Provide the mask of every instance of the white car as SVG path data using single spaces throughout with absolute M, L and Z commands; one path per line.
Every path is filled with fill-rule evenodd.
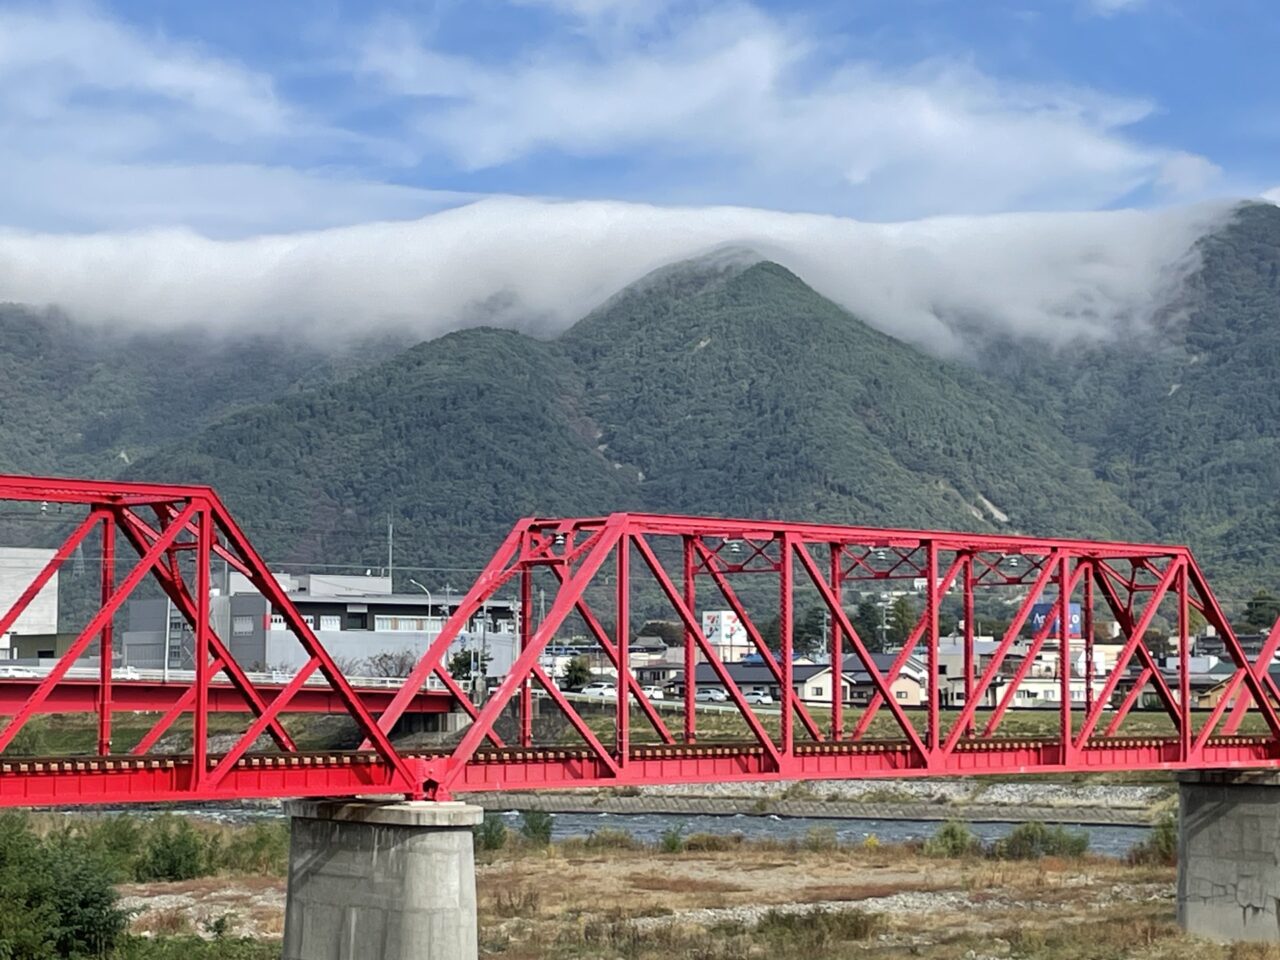
M 752 705 L 769 705 L 774 702 L 773 697 L 766 691 L 756 690 L 752 690 L 744 693 L 743 698 L 746 703 Z
M 727 692 L 720 688 L 709 687 L 700 689 L 696 692 L 695 699 L 698 702 L 711 703 L 722 703 L 727 702 L 729 698 Z
M 644 686 L 641 691 L 648 700 L 665 700 L 665 695 L 663 689 L 657 686 Z
M 581 689 L 580 694 L 584 696 L 604 698 L 616 698 L 616 691 L 613 683 L 596 681 L 588 684 Z

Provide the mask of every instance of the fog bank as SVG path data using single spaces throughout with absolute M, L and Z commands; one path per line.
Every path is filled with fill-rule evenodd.
M 622 287 L 661 266 L 729 244 L 752 248 L 792 269 L 812 286 L 885 332 L 945 354 L 962 349 L 966 330 L 975 328 L 1062 343 L 1078 337 L 1104 337 L 1144 321 L 1194 262 L 1190 252 L 1196 238 L 1220 223 L 1232 209 L 1228 203 L 1151 211 L 1013 214 L 874 224 L 837 217 L 727 207 L 671 208 L 616 202 L 557 202 L 493 197 L 409 222 L 384 222 L 302 233 L 223 241 L 175 230 L 89 235 L 42 235 L 0 230 L 0 301 L 56 306 L 80 322 L 137 331 L 200 327 L 220 337 L 277 329 L 321 342 L 388 331 L 426 338 L 477 324 L 507 326 L 546 336 L 566 327 Z

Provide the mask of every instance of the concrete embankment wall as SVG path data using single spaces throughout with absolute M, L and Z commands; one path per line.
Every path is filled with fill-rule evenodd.
M 973 822 L 1064 822 L 1104 825 L 1146 825 L 1170 805 L 1171 787 L 956 781 L 853 781 L 791 782 L 688 785 L 646 788 L 630 793 L 575 791 L 473 795 L 469 800 L 490 810 L 541 810 L 560 813 L 589 813 L 703 815 L 765 814 L 815 818 L 899 819 L 933 821 L 961 819 Z

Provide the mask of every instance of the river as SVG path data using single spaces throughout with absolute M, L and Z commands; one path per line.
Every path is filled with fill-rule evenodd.
M 937 821 L 902 819 L 784 817 L 770 814 L 695 815 L 663 814 L 551 813 L 553 840 L 582 837 L 602 829 L 623 830 L 644 843 L 656 843 L 666 831 L 678 827 L 684 836 L 695 834 L 739 834 L 748 839 L 802 840 L 810 830 L 834 831 L 840 842 L 854 845 L 874 836 L 883 843 L 900 843 L 930 838 L 942 824 Z M 1104 825 L 1063 822 L 1063 826 L 1089 834 L 1089 852 L 1122 858 L 1135 844 L 1147 838 L 1151 828 L 1138 825 Z M 283 818 L 284 814 L 278 806 L 207 806 L 166 810 L 134 808 L 133 813 L 148 817 L 162 812 L 228 823 L 242 823 Z M 968 827 L 985 842 L 1003 838 L 1017 826 L 1017 822 L 973 822 Z M 521 813 L 511 810 L 498 813 L 511 829 L 519 829 Z M 123 813 L 127 811 L 106 809 L 98 814 Z M 957 819 L 963 820 L 963 811 L 957 811 Z
M 614 814 L 552 813 L 553 840 L 584 836 L 605 828 L 625 831 L 640 841 L 652 843 L 673 827 L 680 827 L 684 836 L 697 833 L 720 834 L 740 834 L 747 839 L 803 839 L 811 829 L 834 830 L 842 843 L 860 843 L 872 835 L 885 844 L 927 839 L 942 825 L 937 822 L 916 820 L 808 818 L 737 814 L 724 816 L 655 814 Z M 1149 827 L 1130 825 L 1080 825 L 1067 823 L 1063 826 L 1087 833 L 1090 839 L 1090 852 L 1122 858 L 1135 844 L 1148 837 Z M 1018 824 L 1010 822 L 971 823 L 971 831 L 985 841 L 996 840 L 1008 835 Z M 520 816 L 515 810 L 500 814 L 511 829 L 519 828 Z

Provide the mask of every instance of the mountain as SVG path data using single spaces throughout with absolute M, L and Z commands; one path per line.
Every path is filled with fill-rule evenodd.
M 208 425 L 228 412 L 335 379 L 393 351 L 394 344 L 371 342 L 330 350 L 264 336 L 221 342 L 203 333 L 121 333 L 77 324 L 57 312 L 0 304 L 0 470 L 25 473 L 116 474 L 139 456 Z
M 234 414 L 194 436 L 134 464 L 129 477 L 214 483 L 263 551 L 275 561 L 381 563 L 385 555 L 386 517 L 393 516 L 404 562 L 442 564 L 485 560 L 503 534 L 521 514 L 589 513 L 640 505 L 635 481 L 608 466 L 595 448 L 594 429 L 586 413 L 581 376 L 559 347 L 511 332 L 480 328 L 462 331 L 422 345 L 339 383 Z
M 637 509 L 1179 541 L 1194 547 L 1217 582 L 1252 590 L 1280 577 L 1280 301 L 1280 208 L 1248 204 L 1198 245 L 1199 266 L 1151 321 L 1104 341 L 1051 349 L 1038 342 L 1009 340 L 978 346 L 971 362 L 938 360 L 874 330 L 779 266 L 740 249 L 666 267 L 621 291 L 555 340 L 539 340 L 508 331 L 469 329 L 400 352 L 386 343 L 346 356 L 268 340 L 224 346 L 89 334 L 64 320 L 11 308 L 0 309 L 0 466 L 25 472 L 52 470 L 213 483 L 273 561 L 381 565 L 388 517 L 395 521 L 398 563 L 474 568 L 518 517 Z
M 715 260 L 669 267 L 621 293 L 553 342 L 477 328 L 446 336 L 338 383 L 238 413 L 133 465 L 130 476 L 213 482 L 276 560 L 381 562 L 386 515 L 394 516 L 404 563 L 473 564 L 484 559 L 516 518 L 527 513 L 580 515 L 635 509 L 958 527 L 1149 535 L 1150 526 L 1082 465 L 1071 447 L 1035 410 L 968 367 L 934 359 L 871 329 L 774 263 Z
M 1152 524 L 1162 539 L 1192 544 L 1202 562 L 1230 582 L 1271 585 L 1280 575 L 1280 383 L 1280 208 L 1267 204 L 1245 204 L 1224 227 L 1198 243 L 1200 265 L 1149 331 L 1120 340 L 1051 353 L 1030 344 L 1008 344 L 989 355 L 1022 394 L 1050 412 L 1070 439 L 1086 449 L 1093 472 Z

